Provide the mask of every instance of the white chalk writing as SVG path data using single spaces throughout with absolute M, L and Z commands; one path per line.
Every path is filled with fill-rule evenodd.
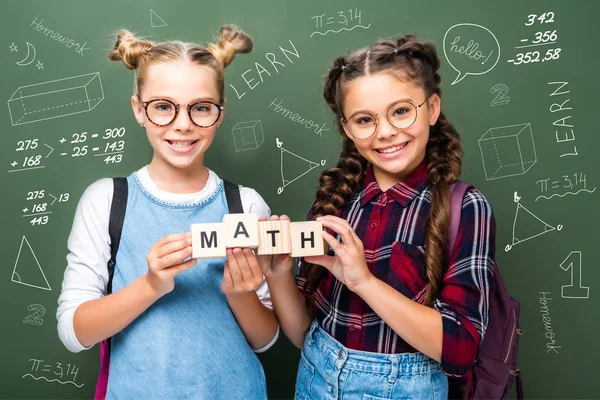
M 63 44 L 69 48 L 76 47 L 75 52 L 84 57 L 83 51 L 91 49 L 89 47 L 85 47 L 87 44 L 87 40 L 85 43 L 81 44 L 73 39 L 66 37 L 62 34 L 42 25 L 43 19 L 38 22 L 38 18 L 37 17 L 31 22 L 30 26 L 34 26 L 34 29 L 39 32 L 42 32 L 43 35 L 50 38 Z
M 556 354 L 560 353 L 558 351 L 562 346 L 556 344 L 555 335 L 554 331 L 552 327 L 552 320 L 550 316 L 548 306 L 548 302 L 552 300 L 550 296 L 550 292 L 541 291 L 538 293 L 542 296 L 537 298 L 540 304 L 540 310 L 544 324 L 545 334 L 544 334 L 548 341 L 546 344 L 547 353 L 553 350 Z

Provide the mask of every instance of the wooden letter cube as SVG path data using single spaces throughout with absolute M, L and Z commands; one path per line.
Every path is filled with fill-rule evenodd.
M 290 221 L 286 220 L 282 220 L 278 221 L 258 221 L 259 244 L 257 254 L 261 255 L 282 254 L 287 254 L 291 253 Z
M 224 230 L 224 225 L 221 223 L 205 223 L 201 224 L 191 224 L 192 244 L 192 258 L 220 258 L 226 256 L 226 252 Z
M 239 247 L 257 248 L 259 243 L 258 228 L 258 217 L 254 214 L 237 213 L 239 214 L 226 214 L 223 218 L 223 223 L 225 226 L 225 244 L 226 248 Z
M 307 221 L 305 222 L 292 222 L 290 225 L 291 230 L 292 250 L 291 257 L 300 257 L 318 255 L 324 255 L 324 241 L 322 237 L 322 223 L 315 221 Z

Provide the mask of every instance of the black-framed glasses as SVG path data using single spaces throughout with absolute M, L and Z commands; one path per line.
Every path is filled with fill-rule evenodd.
M 144 107 L 147 119 L 155 125 L 163 127 L 172 123 L 178 115 L 180 107 L 187 108 L 190 119 L 197 127 L 207 128 L 213 126 L 218 120 L 224 108 L 222 104 L 217 104 L 207 101 L 202 101 L 194 103 L 190 105 L 185 105 L 177 104 L 167 99 L 155 99 L 145 102 L 138 97 L 140 104 Z
M 409 101 L 405 100 L 395 102 L 389 106 L 385 113 L 388 120 L 391 125 L 399 129 L 404 129 L 408 128 L 414 124 L 417 118 L 417 113 L 419 108 L 424 105 L 428 98 L 426 98 L 421 104 L 416 105 Z M 342 124 L 344 125 L 352 136 L 358 139 L 368 139 L 376 132 L 378 123 L 377 120 L 378 115 L 384 112 L 380 112 L 374 115 L 367 112 L 357 112 L 347 119 L 343 118 Z

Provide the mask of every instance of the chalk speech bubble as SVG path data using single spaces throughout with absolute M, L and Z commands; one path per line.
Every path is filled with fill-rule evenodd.
M 490 30 L 480 25 L 469 23 L 461 23 L 453 26 L 447 30 L 443 40 L 443 48 L 445 57 L 449 63 L 458 73 L 458 75 L 452 84 L 453 85 L 459 82 L 469 75 L 481 75 L 486 73 L 493 69 L 500 59 L 500 46 L 498 40 Z

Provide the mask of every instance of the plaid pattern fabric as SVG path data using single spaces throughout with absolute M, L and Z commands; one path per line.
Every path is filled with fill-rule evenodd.
M 363 242 L 367 264 L 373 274 L 405 296 L 422 304 L 428 283 L 425 271 L 424 243 L 425 231 L 432 199 L 431 185 L 427 178 L 425 160 L 408 178 L 384 192 L 380 190 L 370 166 L 364 181 L 363 189 L 346 204 L 340 216 L 349 222 Z M 445 270 L 442 289 L 433 307 L 442 314 L 443 328 L 442 368 L 448 375 L 461 375 L 467 372 L 476 359 L 479 346 L 488 323 L 488 304 L 495 261 L 495 224 L 490 206 L 482 194 L 473 188 L 463 198 L 461 222 L 456 243 L 450 254 L 449 266 Z M 390 354 L 416 351 L 391 329 L 360 297 L 349 290 L 328 272 L 317 287 L 315 295 L 315 316 L 321 327 L 346 347 L 357 350 Z M 306 286 L 303 263 L 300 258 L 297 285 L 304 297 L 312 294 Z

